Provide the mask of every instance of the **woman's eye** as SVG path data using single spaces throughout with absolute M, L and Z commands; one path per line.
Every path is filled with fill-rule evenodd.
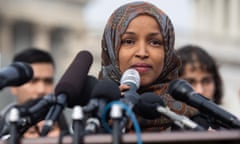
M 126 39 L 122 40 L 123 41 L 120 43 L 125 44 L 129 45 L 134 43 L 134 41 L 130 39 Z
M 154 46 L 162 46 L 162 41 L 158 40 L 153 40 L 149 42 L 151 43 L 150 44 Z

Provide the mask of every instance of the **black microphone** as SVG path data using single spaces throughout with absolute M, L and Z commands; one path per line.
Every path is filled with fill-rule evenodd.
M 130 86 L 130 89 L 124 92 L 124 98 L 121 100 L 125 103 L 132 109 L 134 106 L 134 105 L 138 103 L 139 98 L 139 94 L 137 92 L 138 87 L 139 89 L 140 83 L 140 76 L 137 70 L 133 69 L 129 69 L 125 71 L 122 76 L 120 82 L 122 84 L 126 84 Z
M 140 95 L 140 97 L 139 102 L 135 105 L 133 109 L 135 113 L 139 115 L 144 118 L 149 119 L 155 119 L 160 117 L 162 115 L 157 111 L 157 107 L 160 106 L 166 107 L 166 106 L 161 97 L 153 93 L 147 92 Z
M 139 103 L 135 105 L 134 109 L 136 113 L 144 118 L 149 119 L 155 119 L 160 117 L 161 115 L 162 114 L 166 116 L 172 120 L 175 124 L 184 129 L 185 128 L 198 131 L 203 131 L 204 129 L 196 123 L 191 120 L 185 116 L 183 115 L 179 115 L 169 109 L 163 101 L 161 97 L 155 94 L 150 92 L 145 92 L 147 93 L 144 93 L 140 96 Z
M 50 108 L 55 102 L 55 96 L 53 95 L 46 95 L 44 97 L 28 101 L 26 103 L 19 105 L 14 106 L 19 112 L 20 117 L 17 122 L 16 124 L 18 132 L 21 135 L 29 128 L 33 125 L 34 125 L 41 120 L 43 120 Z M 10 128 L 9 123 L 7 119 L 8 117 L 8 115 L 6 115 L 3 128 L 1 129 L 0 136 L 1 137 L 5 135 L 9 134 L 10 130 L 9 132 Z
M 49 112 L 48 117 L 44 120 L 46 120 L 43 127 L 43 132 L 42 130 L 41 136 L 45 136 L 50 130 L 55 121 L 56 121 L 62 112 L 66 105 L 71 108 L 73 107 L 76 102 L 77 101 L 81 101 L 81 98 L 79 97 L 82 93 L 84 86 L 86 83 L 87 78 L 89 70 L 93 60 L 93 57 L 90 52 L 86 51 L 80 51 L 75 58 L 64 74 L 60 80 L 60 81 L 56 86 L 55 90 L 56 100 L 56 105 L 53 105 L 54 109 Z
M 89 70 L 93 60 L 93 57 L 91 53 L 87 51 L 80 51 L 77 55 L 60 80 L 60 82 L 56 85 L 55 92 L 56 96 L 58 96 L 65 95 L 67 98 L 67 106 L 71 108 L 72 108 L 75 106 L 75 102 L 81 100 L 79 97 L 81 95 L 87 80 Z
M 100 112 L 101 112 L 101 111 L 105 106 L 108 102 L 120 99 L 121 95 L 119 94 L 121 93 L 119 88 L 117 84 L 110 80 L 99 80 L 98 82 L 93 89 L 91 94 L 91 98 L 88 104 L 83 107 L 83 111 L 86 112 L 91 112 L 97 109 L 101 109 L 101 110 L 97 110 Z M 96 115 L 101 116 L 101 113 L 100 113 Z
M 99 120 L 102 116 L 103 111 L 107 103 L 111 102 L 112 101 L 120 99 L 121 93 L 119 88 L 117 84 L 110 80 L 99 80 L 95 87 L 94 88 L 91 95 L 91 98 L 88 104 L 83 107 L 83 111 L 86 113 L 90 113 L 90 115 L 87 121 L 85 129 L 86 134 L 92 133 L 96 133 L 99 129 L 100 128 L 100 124 Z
M 30 127 L 38 122 L 42 120 L 46 117 L 46 118 L 46 119 L 50 119 L 50 118 L 54 112 L 55 109 L 52 106 L 56 104 L 57 97 L 52 94 L 48 94 L 50 95 L 47 95 L 37 99 L 31 100 L 21 105 L 16 105 L 15 107 L 19 110 L 20 116 L 19 120 L 17 124 L 18 128 L 20 134 L 22 134 Z M 82 99 L 71 105 L 82 105 L 83 103 L 87 103 L 84 101 L 89 101 L 91 92 L 96 84 L 98 82 L 96 78 L 92 76 L 88 76 L 87 79 L 86 84 L 84 87 L 84 91 L 82 95 L 86 99 L 82 100 Z M 0 133 L 0 138 L 1 136 L 9 134 L 9 123 L 7 122 L 3 128 Z M 53 111 L 50 113 L 51 109 Z M 47 117 L 45 116 L 48 115 L 49 117 Z
M 19 86 L 27 82 L 32 79 L 33 75 L 33 71 L 31 66 L 29 64 L 22 62 L 15 62 L 8 66 L 1 69 L 0 72 L 0 90 L 5 87 L 10 86 Z
M 213 118 L 215 121 L 216 122 L 226 128 L 240 128 L 240 121 L 237 117 L 226 111 L 221 108 L 216 104 L 200 94 L 194 92 L 194 91 L 190 84 L 184 80 L 175 80 L 170 83 L 168 91 L 170 94 L 171 95 L 177 100 L 187 103 L 187 104 L 196 108 L 201 112 Z
M 84 87 L 81 94 L 76 97 L 73 98 L 75 99 L 69 99 L 68 104 L 68 106 L 72 106 L 70 107 L 78 105 L 83 106 L 87 105 L 91 97 L 92 93 L 93 90 L 98 82 L 98 80 L 93 76 L 89 75 L 88 77 L 87 75 L 87 80 L 85 82 Z
M 56 104 L 57 100 L 57 97 L 52 94 L 51 94 L 44 96 L 38 100 L 38 102 L 34 105 L 30 107 L 29 107 L 27 112 L 24 112 L 24 111 L 20 109 L 20 111 L 22 115 L 25 113 L 25 115 L 30 115 L 36 113 L 40 110 L 44 108 L 44 107 L 48 107 L 53 105 Z M 82 100 L 74 101 L 69 100 L 71 101 L 70 105 L 80 105 L 82 106 L 87 104 L 90 98 L 91 93 L 93 89 L 98 81 L 95 77 L 91 76 L 87 76 L 86 85 L 84 87 L 83 94 L 82 92 L 81 96 L 84 96 L 80 99 Z M 49 109 L 52 110 L 54 110 L 54 106 L 53 109 Z M 48 115 L 51 116 L 52 114 Z M 80 98 L 80 94 L 79 96 Z
M 46 115 L 53 104 L 55 104 L 56 99 L 54 95 L 50 94 L 45 96 L 44 97 L 32 100 L 23 105 L 19 105 L 15 106 L 19 110 L 21 118 L 18 124 L 18 125 L 21 130 L 20 132 L 23 134 L 28 128 L 36 124 L 40 121 L 43 120 Z

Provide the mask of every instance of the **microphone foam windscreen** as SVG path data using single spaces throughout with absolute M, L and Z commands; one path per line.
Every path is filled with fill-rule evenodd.
M 75 58 L 62 77 L 56 87 L 55 92 L 56 95 L 63 94 L 67 95 L 67 100 L 69 104 L 69 100 L 75 100 L 77 97 L 78 101 L 80 99 L 79 97 L 81 94 L 85 84 L 86 84 L 86 81 L 89 70 L 93 60 L 92 54 L 87 51 L 80 51 Z
M 33 75 L 33 71 L 31 66 L 29 64 L 22 62 L 15 62 L 8 66 L 1 69 L 0 72 L 0 89 L 1 89 L 7 86 L 19 86 L 27 82 L 32 79 Z
M 134 110 L 136 113 L 144 118 L 149 119 L 154 119 L 159 117 L 160 115 L 161 114 L 157 111 L 157 107 L 160 106 L 166 107 L 164 106 L 166 106 L 161 97 L 156 94 L 149 92 L 145 92 L 147 93 L 144 93 L 140 96 L 139 103 L 137 103 L 137 104 L 134 108 Z
M 92 92 L 92 93 L 91 97 L 94 98 L 100 98 L 104 99 L 108 101 L 111 101 L 120 99 L 121 95 L 120 89 L 119 88 L 117 84 L 110 80 L 99 80 L 99 81 L 94 88 Z
M 94 88 L 98 82 L 98 81 L 95 77 L 91 76 L 88 76 L 86 82 L 86 83 L 83 89 L 83 92 L 79 95 L 75 97 L 70 97 L 68 101 L 68 107 L 72 108 L 73 107 L 76 105 L 85 106 L 89 101 L 91 97 L 91 94 Z
M 20 75 L 20 80 L 16 81 L 15 85 L 16 83 L 16 87 L 17 86 L 21 85 L 27 82 L 32 79 L 33 75 L 33 71 L 32 67 L 28 64 L 23 62 L 16 62 L 11 65 L 14 66 L 18 71 Z

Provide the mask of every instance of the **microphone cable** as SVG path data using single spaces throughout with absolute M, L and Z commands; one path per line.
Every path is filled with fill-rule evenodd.
M 104 109 L 102 113 L 101 122 L 102 120 L 102 125 L 105 129 L 107 132 L 112 133 L 112 130 L 108 124 L 106 119 L 107 117 L 107 113 L 112 106 L 116 104 L 118 105 L 127 112 L 127 116 L 132 120 L 135 131 L 137 138 L 137 142 L 138 144 L 142 144 L 141 131 L 139 124 L 135 116 L 135 115 L 129 106 L 128 106 L 124 103 L 120 101 L 113 101 L 109 103 L 108 103 Z

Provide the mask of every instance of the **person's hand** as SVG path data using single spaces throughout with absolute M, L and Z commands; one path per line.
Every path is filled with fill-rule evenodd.
M 209 126 L 208 131 L 213 132 L 217 131 L 216 130 L 210 127 Z
M 121 90 L 121 95 L 123 96 L 125 91 L 129 89 L 131 87 L 129 85 L 123 84 L 119 86 L 120 92 Z

